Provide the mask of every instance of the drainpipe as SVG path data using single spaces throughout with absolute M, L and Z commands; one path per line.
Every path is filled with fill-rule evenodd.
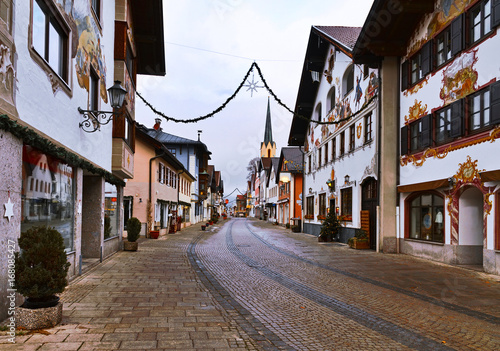
M 152 182 L 151 178 L 152 174 L 152 161 L 156 159 L 164 156 L 166 154 L 164 153 L 161 154 L 154 157 L 150 158 L 149 163 L 149 192 L 148 196 L 149 202 L 149 206 L 153 205 L 152 204 L 151 199 L 152 201 Z M 146 237 L 149 238 L 149 233 L 146 232 Z
M 381 67 L 382 63 L 379 62 L 378 72 L 379 82 L 379 91 L 377 111 L 378 118 L 377 139 L 377 145 L 378 143 L 377 152 L 378 177 L 377 188 L 377 200 L 378 204 L 377 205 L 376 218 L 377 222 L 376 229 L 376 253 L 380 252 L 380 227 L 381 223 L 380 208 L 380 200 L 381 178 L 382 174 L 381 169 L 381 148 L 382 110 L 381 112 L 382 104 L 382 84 Z

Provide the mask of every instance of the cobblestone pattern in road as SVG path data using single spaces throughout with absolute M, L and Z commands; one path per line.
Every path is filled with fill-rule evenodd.
M 255 316 L 275 335 L 296 350 L 335 350 L 408 349 L 431 350 L 448 349 L 471 350 L 475 349 L 494 350 L 498 348 L 498 316 L 492 315 L 455 304 L 446 303 L 428 295 L 413 292 L 388 283 L 382 282 L 317 262 L 321 257 L 304 253 L 300 256 L 289 251 L 290 239 L 285 249 L 273 246 L 253 231 L 240 219 L 225 226 L 222 231 L 202 241 L 197 249 L 199 259 L 215 280 L 243 306 Z M 288 239 L 282 236 L 275 240 L 282 245 Z M 267 229 L 264 236 L 270 235 Z

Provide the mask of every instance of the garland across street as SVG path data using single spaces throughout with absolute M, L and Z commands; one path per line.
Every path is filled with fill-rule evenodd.
M 252 82 L 247 81 L 254 68 L 255 68 L 266 89 L 278 104 L 297 117 L 317 124 L 324 125 L 339 124 L 349 120 L 364 110 L 363 108 L 345 118 L 334 121 L 316 121 L 296 113 L 280 100 L 267 83 L 260 68 L 256 62 L 253 62 L 242 81 L 235 91 L 225 102 L 212 112 L 203 116 L 190 119 L 179 119 L 169 116 L 158 110 L 150 103 L 138 92 L 136 92 L 137 96 L 157 115 L 160 116 L 166 120 L 178 123 L 196 123 L 214 116 L 215 115 L 220 112 L 233 100 L 243 87 L 248 87 L 252 92 L 262 86 L 257 86 L 252 77 Z M 374 95 L 365 106 L 365 107 L 378 95 Z

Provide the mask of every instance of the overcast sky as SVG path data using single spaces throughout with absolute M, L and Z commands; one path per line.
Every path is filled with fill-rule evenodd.
M 230 97 L 242 82 L 253 61 L 259 65 L 266 81 L 273 91 L 290 109 L 294 109 L 307 43 L 312 25 L 339 26 L 362 26 L 372 4 L 373 0 L 307 0 L 163 0 L 165 48 L 167 72 L 164 77 L 139 76 L 137 91 L 158 110 L 171 117 L 182 119 L 190 119 L 211 113 Z M 166 132 L 197 141 L 197 131 L 202 130 L 201 139 L 212 153 L 210 163 L 221 172 L 226 196 L 237 188 L 243 193 L 246 189 L 246 166 L 251 159 L 259 156 L 260 144 L 263 140 L 268 96 L 268 92 L 263 88 L 253 92 L 244 86 L 239 94 L 220 113 L 202 122 L 186 124 L 162 121 L 162 128 Z M 273 138 L 277 146 L 277 156 L 282 146 L 286 148 L 292 115 L 270 98 Z M 136 102 L 136 120 L 149 127 L 153 126 L 156 115 L 138 98 Z M 255 70 L 255 82 L 262 83 Z M 237 191 L 229 198 L 234 200 Z

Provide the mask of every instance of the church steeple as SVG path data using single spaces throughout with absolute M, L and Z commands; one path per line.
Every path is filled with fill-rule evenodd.
M 264 142 L 261 143 L 261 157 L 275 157 L 276 149 L 276 145 L 272 137 L 272 127 L 271 122 L 270 103 L 269 98 L 268 96 L 267 112 L 265 128 L 264 137 Z

